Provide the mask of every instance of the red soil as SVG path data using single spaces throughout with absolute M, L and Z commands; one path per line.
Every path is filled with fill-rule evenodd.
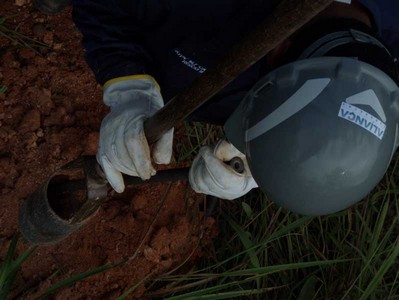
M 26 196 L 33 192 L 42 182 L 58 168 L 82 155 L 95 155 L 98 141 L 98 128 L 108 109 L 102 104 L 101 90 L 84 61 L 80 34 L 72 23 L 70 9 L 56 16 L 46 16 L 36 11 L 29 0 L 5 1 L 0 4 L 2 16 L 10 16 L 6 22 L 8 27 L 49 45 L 49 47 L 35 50 L 20 46 L 0 36 L 0 85 L 5 85 L 8 89 L 5 95 L 0 96 L 0 264 L 4 257 L 12 236 L 18 231 L 18 209 Z M 154 217 L 169 184 L 143 185 L 131 188 L 122 195 L 112 195 L 106 204 L 79 230 L 58 244 L 39 248 L 23 267 L 11 295 L 31 299 L 49 286 L 72 275 L 131 256 L 138 250 L 137 255 L 129 262 L 64 289 L 55 294 L 57 299 L 113 299 L 149 274 L 156 276 L 184 264 L 182 269 L 193 264 L 202 255 L 204 247 L 209 247 L 216 232 L 213 218 L 204 218 L 200 208 L 203 198 L 190 191 L 187 182 L 174 182 L 149 235 L 138 249 Z M 145 299 L 146 288 L 143 284 L 133 296 Z M 26 249 L 31 245 L 19 242 L 18 253 Z

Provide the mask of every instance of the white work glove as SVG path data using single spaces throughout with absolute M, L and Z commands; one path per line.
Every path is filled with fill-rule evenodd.
M 245 155 L 243 154 L 230 143 L 221 139 L 213 150 L 209 146 L 202 147 L 194 160 L 189 173 L 189 181 L 192 188 L 195 192 L 215 196 L 222 199 L 226 199 L 230 200 L 238 198 L 244 195 L 257 185 L 253 178 L 249 169 Z M 244 163 L 244 170 L 242 174 L 237 172 L 229 165 L 226 163 L 235 157 L 241 158 Z
M 101 166 L 110 184 L 116 192 L 121 193 L 125 188 L 122 173 L 140 177 L 145 180 L 156 174 L 156 172 L 151 163 L 150 149 L 145 136 L 143 126 L 144 120 L 151 116 L 164 105 L 163 100 L 155 80 L 148 77 L 138 79 L 132 78 L 121 78 L 106 84 L 104 89 L 103 98 L 105 104 L 111 107 L 111 112 L 103 119 L 100 130 L 99 148 L 97 154 L 97 161 Z M 156 164 L 169 164 L 172 154 L 173 134 L 173 128 L 165 134 L 154 144 L 152 156 Z

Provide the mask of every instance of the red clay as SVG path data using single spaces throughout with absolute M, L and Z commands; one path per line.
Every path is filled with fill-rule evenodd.
M 0 84 L 8 87 L 6 95 L 0 96 L 0 263 L 4 257 L 11 238 L 18 230 L 18 209 L 24 199 L 58 168 L 82 155 L 95 155 L 98 141 L 98 128 L 108 109 L 102 104 L 101 90 L 84 61 L 80 34 L 72 23 L 70 9 L 57 16 L 45 16 L 34 9 L 30 1 L 17 1 L 24 6 L 17 6 L 14 1 L 6 0 L 1 3 L 1 16 L 11 16 L 6 23 L 9 28 L 18 28 L 18 32 L 49 45 L 49 47 L 34 50 L 20 46 L 4 38 L 0 37 Z M 53 284 L 72 275 L 108 263 L 132 256 L 136 251 L 151 223 L 169 184 L 153 184 L 131 188 L 121 196 L 113 194 L 105 205 L 77 232 L 58 244 L 40 248 L 23 267 L 11 295 L 31 299 Z M 201 256 L 203 247 L 209 247 L 217 231 L 213 219 L 203 217 L 200 208 L 203 197 L 193 193 L 186 182 L 175 182 L 172 187 L 148 237 L 144 242 L 135 259 L 125 264 L 64 289 L 56 294 L 55 299 L 112 299 L 149 274 L 155 276 L 174 269 L 185 262 L 185 266 L 192 264 Z M 134 297 L 145 298 L 146 287 L 142 285 Z M 29 244 L 19 243 L 18 253 L 28 248 Z

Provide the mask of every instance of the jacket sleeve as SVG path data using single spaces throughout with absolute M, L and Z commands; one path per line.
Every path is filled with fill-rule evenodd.
M 127 10 L 120 4 L 124 1 L 98 0 L 73 0 L 73 19 L 76 25 L 83 35 L 83 44 L 86 51 L 86 61 L 94 73 L 98 83 L 103 84 L 107 81 L 114 78 L 124 76 L 140 74 L 151 74 L 151 69 L 152 59 L 142 45 L 144 39 L 145 33 L 143 29 L 140 25 L 140 20 L 133 10 L 136 9 L 132 5 Z M 140 8 L 138 4 L 136 6 L 137 11 Z M 141 1 L 136 1 L 130 0 L 133 2 L 143 2 Z

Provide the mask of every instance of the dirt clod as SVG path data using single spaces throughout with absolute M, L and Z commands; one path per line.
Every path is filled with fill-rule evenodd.
M 29 149 L 37 147 L 36 140 L 37 142 L 38 138 L 36 134 L 32 132 L 27 132 L 27 133 L 23 135 L 23 140 L 27 150 L 28 149 Z
M 23 6 L 27 4 L 28 2 L 28 0 L 15 0 L 15 5 L 19 6 Z
M 13 187 L 15 181 L 18 176 L 19 175 L 15 164 L 10 158 L 6 157 L 0 157 L 0 181 L 2 184 L 0 186 Z
M 54 40 L 54 34 L 52 32 L 46 31 L 44 34 L 42 39 L 44 43 L 49 44 L 47 45 L 52 45 Z
M 144 255 L 147 260 L 151 262 L 159 263 L 161 258 L 159 252 L 156 250 L 150 247 L 146 247 L 144 250 Z
M 99 142 L 99 133 L 97 132 L 90 132 L 85 140 L 84 149 L 83 155 L 95 155 L 97 151 Z
M 20 58 L 22 59 L 29 60 L 35 57 L 36 55 L 36 54 L 32 49 L 28 48 L 22 48 L 19 53 Z
M 61 43 L 56 43 L 53 45 L 53 49 L 56 51 L 58 51 L 62 49 L 63 48 L 63 44 Z
M 42 129 L 40 127 L 36 132 L 36 136 L 40 138 L 44 137 L 44 133 Z
M 42 38 L 44 35 L 46 31 L 45 25 L 42 23 L 35 23 L 32 27 L 32 31 L 35 37 L 37 37 Z
M 171 240 L 170 241 L 171 234 L 167 228 L 162 226 L 154 236 L 150 243 L 152 248 L 153 247 L 156 251 L 157 250 L 160 255 L 165 255 L 169 254 L 170 250 L 170 247 L 169 247 Z
M 34 131 L 40 128 L 41 122 L 41 120 L 40 111 L 35 109 L 35 110 L 28 111 L 23 118 L 19 126 L 19 132 L 24 133 Z
M 60 125 L 69 126 L 73 125 L 74 121 L 75 121 L 75 117 L 68 114 L 65 107 L 60 106 L 60 107 L 55 108 L 55 110 L 51 112 L 49 116 L 44 120 L 44 125 L 47 126 Z
M 36 92 L 36 96 L 35 98 L 37 106 L 40 110 L 42 113 L 46 114 L 46 115 L 50 113 L 50 112 L 54 107 L 54 103 L 52 102 L 51 95 L 51 91 L 45 88 L 42 89 Z

